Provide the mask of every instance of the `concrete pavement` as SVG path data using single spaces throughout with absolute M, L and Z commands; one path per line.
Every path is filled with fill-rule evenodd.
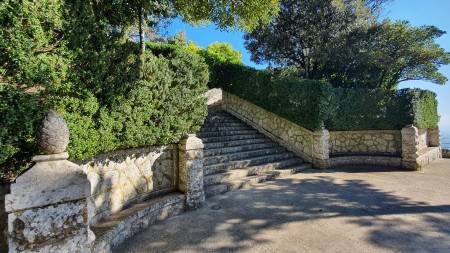
M 320 171 L 314 170 L 274 181 L 264 183 L 250 189 L 244 189 L 209 199 L 205 208 L 178 216 L 152 226 L 123 244 L 116 252 L 136 253 L 151 252 L 319 252 L 450 252 L 450 159 L 443 159 L 426 168 L 421 172 L 393 171 L 351 168 L 338 171 Z

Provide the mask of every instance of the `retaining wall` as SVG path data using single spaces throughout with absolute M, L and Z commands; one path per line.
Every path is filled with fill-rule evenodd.
M 150 147 L 121 150 L 116 151 L 99 155 L 81 165 L 82 169 L 86 173 L 91 184 L 91 191 L 90 204 L 92 205 L 91 212 L 91 223 L 95 224 L 101 219 L 111 214 L 136 201 L 142 200 L 153 194 L 168 192 L 176 188 L 178 161 L 178 150 L 176 145 L 170 145 L 159 147 Z
M 330 156 L 350 155 L 354 154 L 367 155 L 376 155 L 397 156 L 401 156 L 402 144 L 402 140 L 401 131 L 393 130 L 368 130 L 366 131 L 330 131 Z

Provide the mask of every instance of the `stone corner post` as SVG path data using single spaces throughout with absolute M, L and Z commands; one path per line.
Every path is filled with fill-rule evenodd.
M 94 236 L 89 227 L 87 198 L 90 194 L 90 184 L 86 176 L 79 166 L 67 160 L 69 155 L 64 151 L 69 141 L 69 131 L 62 118 L 54 112 L 50 112 L 43 122 L 40 133 L 39 145 L 45 154 L 33 157 L 33 161 L 37 163 L 24 174 L 17 178 L 16 182 L 11 185 L 11 193 L 5 197 L 5 208 L 8 215 L 8 232 L 9 252 L 89 252 Z
M 312 163 L 313 167 L 321 169 L 326 169 L 330 167 L 329 152 L 329 143 L 330 135 L 328 130 L 324 129 L 322 130 L 314 131 L 312 137 Z
M 418 128 L 412 125 L 407 125 L 401 130 L 402 140 L 402 167 L 409 170 L 420 170 L 421 168 L 419 161 L 418 163 L 419 153 L 419 132 Z
M 179 190 L 186 194 L 186 208 L 189 210 L 197 209 L 203 206 L 205 202 L 205 195 L 203 185 L 203 150 L 204 146 L 202 140 L 194 135 L 188 135 L 180 141 L 179 146 Z

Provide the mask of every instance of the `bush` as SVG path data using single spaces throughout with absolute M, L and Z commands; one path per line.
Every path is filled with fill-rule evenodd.
M 431 91 L 418 89 L 403 89 L 396 92 L 394 96 L 395 106 L 391 110 L 391 117 L 402 123 L 403 126 L 411 124 L 419 128 L 425 128 L 432 129 L 437 127 L 439 122 L 439 117 L 437 107 L 438 106 L 435 93 Z
M 198 131 L 207 113 L 206 99 L 201 95 L 207 90 L 208 76 L 208 70 L 206 65 L 199 56 L 175 48 L 167 57 L 161 55 L 157 57 L 149 53 L 145 55 L 144 72 L 144 77 L 123 85 L 122 91 L 118 92 L 110 91 L 112 97 L 108 103 L 99 101 L 93 94 L 87 91 L 75 97 L 62 97 L 56 104 L 58 109 L 63 115 L 69 126 L 71 133 L 71 140 L 68 150 L 72 159 L 84 160 L 99 153 L 118 149 L 151 145 L 162 145 L 177 142 L 183 135 Z M 136 64 L 135 62 L 127 62 L 132 66 Z M 137 57 L 130 59 L 137 62 Z
M 27 165 L 31 163 L 31 156 L 36 154 L 37 149 L 35 132 L 43 116 L 38 94 L 29 93 L 21 89 L 5 83 L 0 83 L 0 164 L 2 168 L 0 171 L 0 180 L 14 179 L 15 175 L 27 168 Z
M 177 142 L 182 136 L 199 130 L 207 113 L 206 99 L 201 95 L 207 90 L 208 76 L 208 67 L 200 56 L 176 48 L 170 52 L 156 56 L 149 52 L 145 56 L 142 79 L 137 79 L 133 69 L 137 64 L 138 57 L 132 54 L 126 55 L 115 68 L 122 70 L 115 81 L 106 80 L 95 89 L 78 85 L 69 85 L 64 89 L 54 90 L 47 95 L 45 106 L 40 95 L 26 92 L 11 85 L 0 85 L 0 127 L 0 165 L 2 169 L 1 180 L 13 179 L 30 165 L 30 158 L 38 153 L 36 145 L 36 130 L 49 106 L 55 109 L 63 116 L 70 129 L 70 141 L 68 149 L 71 159 L 78 160 L 88 159 L 96 154 L 118 149 L 151 145 L 163 145 Z M 118 79 L 124 81 L 121 86 L 114 86 Z
M 436 128 L 438 123 L 437 104 L 434 92 L 415 89 L 400 90 L 395 92 L 377 89 L 356 89 L 332 88 L 330 84 L 321 81 L 300 79 L 294 75 L 275 75 L 274 72 L 261 71 L 234 64 L 221 64 L 214 66 L 213 78 L 210 83 L 210 87 L 221 87 L 225 90 L 310 130 L 318 130 L 324 128 L 331 130 L 379 130 L 400 129 L 409 124 L 413 124 L 420 128 Z
M 323 128 L 325 120 L 329 117 L 330 111 L 329 103 L 331 102 L 331 85 L 317 80 L 301 80 L 290 77 L 275 77 L 265 71 L 260 71 L 250 68 L 238 65 L 222 64 L 221 66 L 217 65 L 215 74 L 211 84 L 214 87 L 221 87 L 230 92 L 267 110 L 283 117 L 299 125 L 308 129 L 315 130 Z

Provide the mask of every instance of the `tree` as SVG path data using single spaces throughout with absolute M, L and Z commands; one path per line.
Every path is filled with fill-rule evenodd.
M 338 47 L 342 42 L 342 38 L 351 31 L 359 27 L 368 26 L 373 22 L 374 18 L 370 11 L 366 6 L 364 1 L 355 0 L 351 1 L 331 0 L 285 0 L 281 2 L 281 10 L 277 18 L 274 19 L 266 26 L 261 25 L 251 33 L 245 35 L 247 49 L 252 53 L 252 59 L 258 63 L 265 62 L 281 66 L 293 66 L 305 70 L 309 67 L 309 71 L 312 77 L 319 77 L 319 66 L 322 61 L 329 58 L 334 57 L 332 49 Z
M 376 86 L 388 89 L 392 89 L 397 87 L 399 83 L 412 80 L 422 80 L 429 81 L 436 84 L 445 84 L 448 80 L 443 74 L 439 72 L 439 68 L 444 65 L 450 64 L 450 52 L 447 52 L 434 41 L 446 33 L 434 26 L 413 27 L 408 22 L 404 21 L 394 22 L 386 21 L 375 28 L 375 36 L 370 37 L 372 40 L 367 51 L 361 54 L 368 54 L 364 58 L 368 59 L 370 67 L 374 73 L 378 73 L 379 78 Z
M 268 26 L 261 26 L 245 36 L 247 49 L 252 53 L 252 59 L 258 63 L 266 62 L 282 68 L 293 67 L 298 69 L 297 73 L 307 78 L 324 79 L 339 87 L 358 87 L 394 89 L 399 82 L 409 80 L 426 80 L 441 84 L 446 82 L 446 78 L 439 72 L 439 67 L 448 63 L 448 53 L 433 41 L 445 33 L 433 26 L 419 27 L 413 27 L 405 22 L 394 23 L 387 21 L 380 24 L 377 20 L 377 15 L 382 5 L 387 1 L 367 0 L 363 1 L 355 0 L 347 1 L 327 0 L 323 1 L 315 0 L 284 0 L 281 4 L 281 10 L 277 18 L 271 21 Z
M 242 65 L 243 64 L 240 52 L 234 49 L 230 43 L 226 43 L 214 42 L 207 47 L 204 55 L 211 60 L 223 63 L 229 63 Z

